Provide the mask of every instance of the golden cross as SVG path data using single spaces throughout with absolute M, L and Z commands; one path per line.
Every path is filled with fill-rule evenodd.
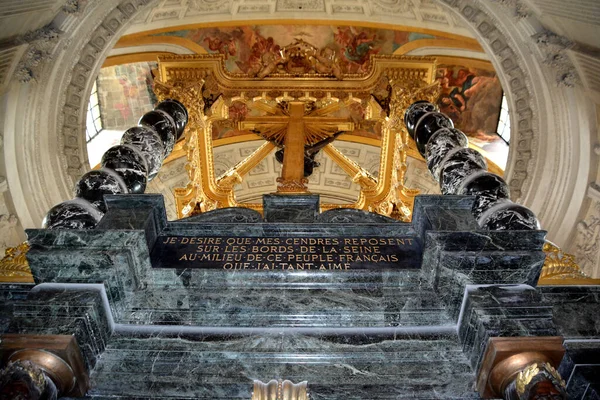
M 254 105 L 270 114 L 265 116 L 248 117 L 239 123 L 239 130 L 245 130 L 256 131 L 267 140 L 274 142 L 280 147 L 284 147 L 284 154 L 282 172 L 278 180 L 278 193 L 308 193 L 306 185 L 308 181 L 304 176 L 304 168 L 305 146 L 314 145 L 333 136 L 337 132 L 354 130 L 354 124 L 346 118 L 326 117 L 326 114 L 337 109 L 339 105 L 334 105 L 311 111 L 307 111 L 307 103 L 302 101 L 289 101 L 278 107 L 255 101 Z

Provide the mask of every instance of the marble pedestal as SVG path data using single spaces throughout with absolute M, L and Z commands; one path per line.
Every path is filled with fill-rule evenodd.
M 560 368 L 575 398 L 593 398 L 599 361 L 589 354 L 598 354 L 600 289 L 593 287 L 535 287 L 544 259 L 544 231 L 479 231 L 470 213 L 472 198 L 456 196 L 418 196 L 412 224 L 402 223 L 372 214 L 349 210 L 337 210 L 321 214 L 299 212 L 298 197 L 287 213 L 276 198 L 275 222 L 264 222 L 261 216 L 247 209 L 219 210 L 179 221 L 167 222 L 162 197 L 150 195 L 108 196 L 108 212 L 96 229 L 76 231 L 58 230 L 29 230 L 29 261 L 37 285 L 0 285 L 0 318 L 2 333 L 75 334 L 91 377 L 90 399 L 126 398 L 163 399 L 250 399 L 253 379 L 307 380 L 312 399 L 477 399 L 474 382 L 489 337 L 501 336 L 564 336 L 568 352 Z M 280 237 L 415 237 L 423 251 L 418 267 L 363 268 L 340 271 L 229 271 L 221 269 L 155 268 L 150 255 L 158 240 L 165 236 Z

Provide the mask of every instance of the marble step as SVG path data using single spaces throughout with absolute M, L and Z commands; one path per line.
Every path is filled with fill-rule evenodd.
M 421 270 L 409 269 L 367 270 L 361 269 L 342 271 L 230 271 L 215 269 L 187 269 L 183 270 L 169 269 L 152 269 L 148 277 L 148 285 L 172 289 L 181 287 L 202 289 L 245 288 L 333 288 L 361 289 L 380 288 L 420 288 L 427 284 L 427 279 L 423 278 Z
M 308 380 L 312 399 L 476 399 L 473 390 L 474 375 L 455 337 L 421 339 L 408 337 L 385 339 L 368 338 L 357 334 L 326 340 L 317 337 L 295 336 L 249 336 L 233 340 L 225 338 L 205 338 L 201 341 L 165 338 L 118 338 L 113 341 L 101 358 L 91 377 L 93 389 L 88 393 L 92 399 L 96 393 L 105 396 L 148 396 L 143 398 L 250 399 L 253 379 L 267 381 L 274 378 L 285 378 L 296 382 Z
M 162 325 L 264 327 L 342 327 L 447 326 L 455 323 L 447 315 L 445 306 L 418 271 L 401 269 L 383 271 L 367 270 L 312 272 L 257 271 L 189 270 L 154 269 L 148 286 L 130 294 L 129 299 L 116 318 L 121 323 L 129 324 Z
M 244 288 L 219 290 L 215 289 L 186 289 L 166 290 L 162 288 L 149 288 L 136 294 L 132 298 L 126 311 L 122 312 L 118 322 L 124 323 L 154 325 L 234 326 L 366 326 L 430 326 L 449 325 L 454 324 L 447 315 L 446 309 L 436 294 L 431 290 L 418 291 L 415 289 L 374 287 L 369 289 L 281 289 L 265 288 L 254 289 Z

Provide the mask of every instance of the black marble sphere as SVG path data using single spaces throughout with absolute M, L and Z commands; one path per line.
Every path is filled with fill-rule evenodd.
M 102 167 L 111 169 L 117 172 L 123 179 L 130 193 L 140 194 L 144 192 L 147 182 L 147 174 L 148 170 L 146 162 L 142 153 L 135 147 L 128 145 L 116 145 L 107 150 L 103 156 L 101 163 Z
M 426 113 L 431 112 L 438 111 L 438 107 L 430 102 L 423 100 L 421 100 L 416 102 L 409 106 L 405 112 L 404 117 L 404 121 L 407 128 L 408 133 L 414 140 L 415 127 L 419 119 Z
M 472 210 L 474 217 L 478 220 L 484 212 L 500 200 L 508 200 L 510 196 L 509 188 L 506 182 L 500 177 L 492 173 L 485 171 L 480 171 L 473 174 L 466 178 L 456 191 L 458 195 L 472 195 L 476 197 Z
M 481 228 L 492 230 L 540 230 L 540 225 L 538 220 L 533 212 L 526 207 L 507 200 L 501 201 L 489 209 L 483 214 L 478 222 Z
M 467 148 L 459 148 L 449 152 L 442 162 L 439 181 L 441 192 L 447 195 L 452 194 L 456 194 L 456 191 L 463 180 L 473 173 L 487 169 L 487 164 L 484 158 L 480 153 L 473 149 Z
M 160 110 L 153 110 L 143 115 L 139 120 L 138 125 L 143 126 L 147 126 L 153 128 L 160 136 L 165 148 L 163 159 L 169 155 L 173 149 L 175 143 L 177 130 L 175 121 L 173 119 L 167 112 Z
M 415 127 L 415 135 L 414 137 L 417 149 L 424 158 L 426 155 L 426 145 L 435 132 L 443 128 L 453 128 L 454 126 L 452 121 L 449 117 L 442 113 L 436 112 L 431 112 L 423 115 L 418 121 Z
M 83 175 L 75 187 L 75 196 L 86 200 L 98 208 L 103 213 L 107 212 L 103 196 L 106 194 L 122 194 L 128 192 L 125 182 L 115 171 L 105 168 L 98 170 L 93 170 Z
M 167 112 L 173 119 L 176 125 L 176 141 L 181 137 L 187 124 L 189 116 L 187 110 L 184 105 L 180 102 L 174 99 L 166 99 L 158 104 L 155 109 Z
M 91 229 L 95 227 L 104 214 L 88 201 L 77 197 L 76 199 L 57 204 L 48 211 L 42 223 L 42 227 L 46 229 Z
M 158 172 L 162 164 L 165 148 L 160 136 L 153 128 L 146 126 L 138 126 L 127 129 L 121 139 L 121 144 L 128 145 L 138 148 L 145 158 L 148 168 L 148 181 L 152 180 Z
M 452 150 L 456 148 L 466 148 L 468 145 L 468 140 L 466 135 L 460 130 L 453 128 L 442 128 L 434 133 L 429 140 L 426 146 L 426 155 L 427 167 L 436 181 L 439 181 L 439 174 L 441 166 L 441 162 L 446 155 Z

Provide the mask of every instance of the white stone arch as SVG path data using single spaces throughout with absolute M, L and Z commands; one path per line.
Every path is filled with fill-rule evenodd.
M 557 87 L 553 71 L 544 64 L 544 55 L 531 37 L 541 29 L 534 18 L 518 19 L 510 9 L 499 4 L 481 0 L 446 0 L 439 3 L 467 24 L 488 54 L 498 73 L 509 100 L 513 130 L 511 151 L 506 173 L 515 199 L 530 207 L 538 214 L 544 227 L 558 244 L 563 244 L 573 228 L 577 213 L 581 207 L 590 169 L 589 138 L 580 133 L 587 132 L 594 113 L 592 107 L 586 107 L 585 98 L 579 89 Z M 71 197 L 72 186 L 88 167 L 84 136 L 84 125 L 87 100 L 93 81 L 110 49 L 140 12 L 147 12 L 158 0 L 108 0 L 100 2 L 90 2 L 75 24 L 67 29 L 36 83 L 14 84 L 4 100 L 5 164 L 9 173 L 9 186 L 16 209 L 24 227 L 35 227 L 39 225 L 46 211 L 54 204 Z M 394 14 L 385 17 L 371 12 L 377 4 L 413 4 L 406 0 L 388 1 L 364 0 L 363 13 L 343 18 L 364 22 L 392 22 Z M 262 14 L 248 16 L 233 13 L 211 14 L 210 21 L 265 19 Z M 325 2 L 324 13 L 310 13 L 312 19 L 335 20 L 341 17 L 333 15 L 330 2 Z M 269 13 L 269 19 L 298 17 L 294 11 L 278 11 L 276 4 Z M 225 2 L 233 11 L 235 2 Z

